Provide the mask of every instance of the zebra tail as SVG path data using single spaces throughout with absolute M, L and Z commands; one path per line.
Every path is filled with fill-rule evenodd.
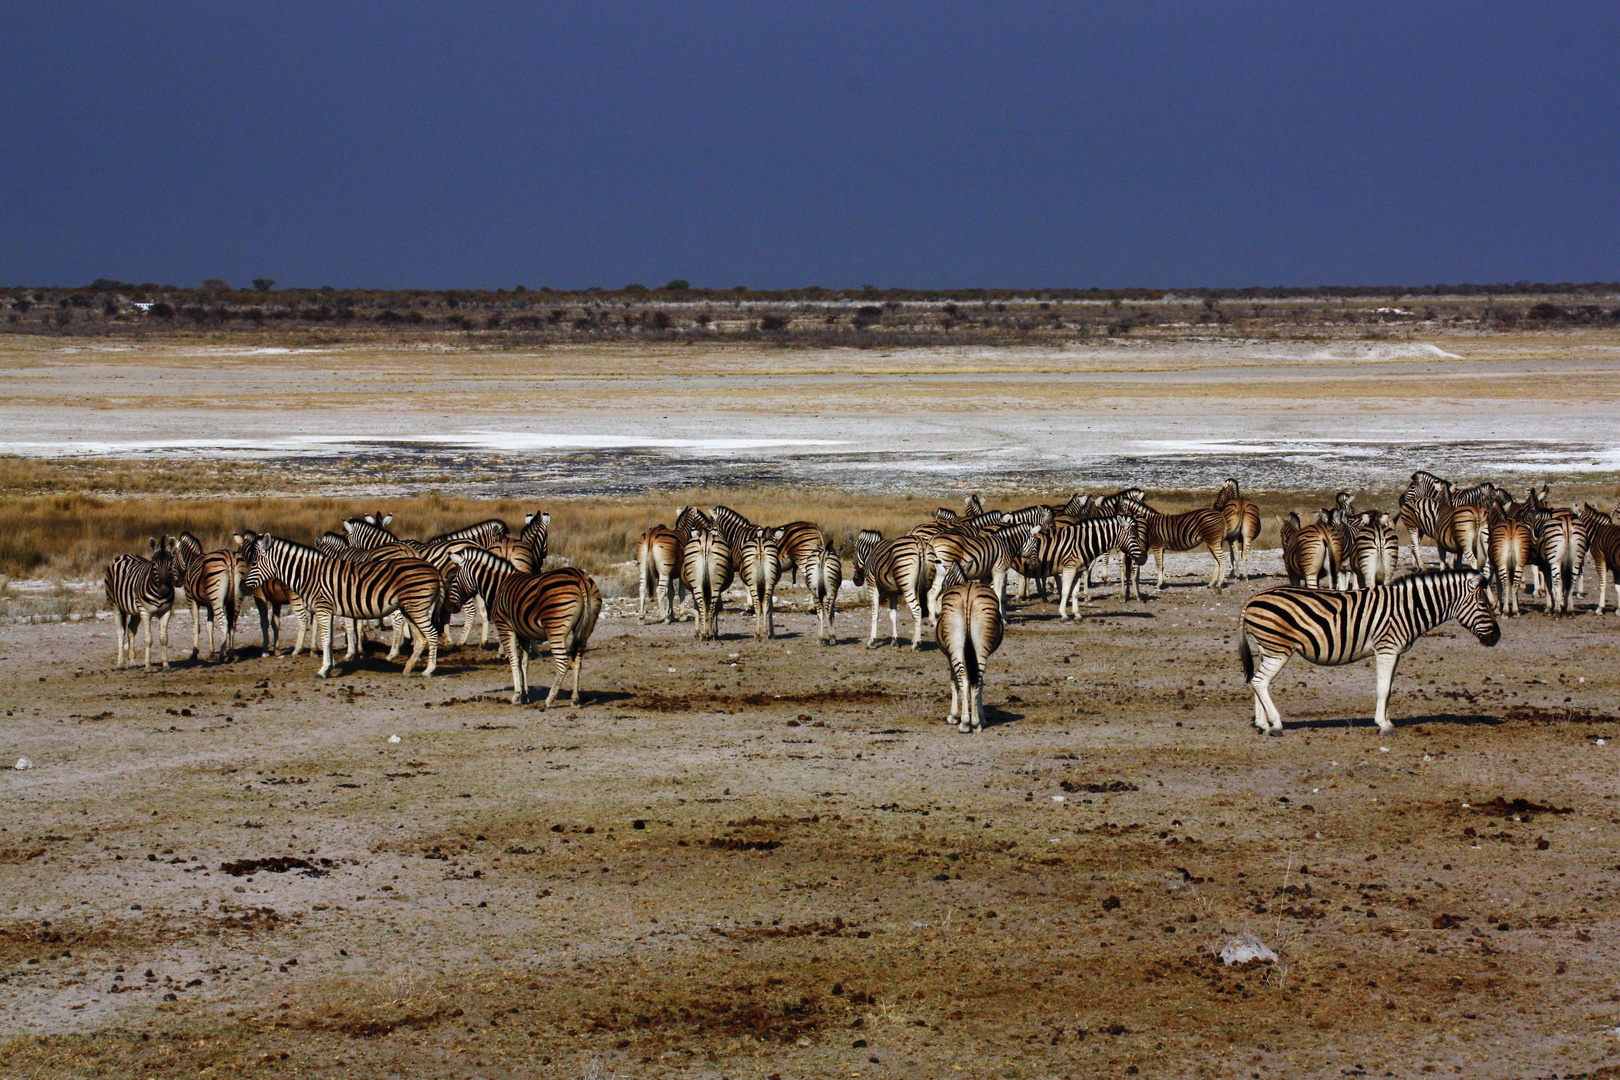
M 1248 634 L 1243 631 L 1240 635 L 1239 653 L 1244 672 L 1244 679 L 1246 683 L 1252 681 L 1254 674 L 1254 660 Z

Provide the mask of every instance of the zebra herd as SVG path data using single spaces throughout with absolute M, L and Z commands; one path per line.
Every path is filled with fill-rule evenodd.
M 402 540 L 391 531 L 389 514 L 352 517 L 310 547 L 267 532 L 236 534 L 230 546 L 208 552 L 191 533 L 149 540 L 147 556 L 121 555 L 106 569 L 106 593 L 116 612 L 119 668 L 133 662 L 137 629 L 146 620 L 145 666 L 150 670 L 153 621 L 168 665 L 168 622 L 179 589 L 193 608 L 193 659 L 206 621 L 211 654 L 229 660 L 238 600 L 254 600 L 266 654 L 279 647 L 279 615 L 289 605 L 299 621 L 293 655 L 320 642 L 322 678 L 331 672 L 335 622 L 347 620 L 347 664 L 364 648 L 366 625 L 393 628 L 389 660 L 413 643 L 403 671 L 432 674 L 453 613 L 463 612 L 462 646 L 481 619 L 483 644 L 492 625 L 511 667 L 514 704 L 528 699 L 530 649 L 548 646 L 556 668 L 548 708 L 571 670 L 576 706 L 583 654 L 604 602 L 595 581 L 577 568 L 545 570 L 550 514 L 530 514 L 516 536 L 497 518 L 423 540 Z M 1487 646 L 1499 640 L 1496 614 L 1517 615 L 1526 571 L 1543 578 L 1548 612 L 1569 614 L 1587 553 L 1599 570 L 1598 611 L 1620 555 L 1620 526 L 1594 508 L 1549 506 L 1545 484 L 1520 502 L 1490 483 L 1463 488 L 1420 470 L 1394 512 L 1356 511 L 1348 491 L 1306 524 L 1297 513 L 1277 518 L 1288 585 L 1256 593 L 1242 609 L 1240 656 L 1254 699 L 1256 728 L 1275 734 L 1283 727 L 1268 686 L 1294 652 L 1321 666 L 1375 657 L 1378 727 L 1388 731 L 1387 698 L 1399 658 L 1434 625 L 1455 618 Z M 878 646 L 880 611 L 889 608 L 891 644 L 901 646 L 899 607 L 911 614 L 910 648 L 916 651 L 929 622 L 951 672 L 950 719 L 963 732 L 982 727 L 984 666 L 1004 638 L 1013 572 L 1020 578 L 1018 600 L 1056 591 L 1059 620 L 1076 620 L 1100 563 L 1106 581 L 1115 558 L 1123 598 L 1142 600 L 1140 569 L 1153 556 L 1163 589 L 1165 551 L 1205 550 L 1213 562 L 1208 586 L 1221 592 L 1229 575 L 1248 580 L 1248 550 L 1261 534 L 1260 509 L 1229 479 L 1206 507 L 1167 515 L 1150 506 L 1141 487 L 1010 510 L 988 510 L 972 495 L 961 512 L 943 507 L 899 537 L 868 529 L 845 537 L 855 588 L 867 588 L 872 608 L 867 648 Z M 726 592 L 740 581 L 757 640 L 773 638 L 776 591 L 803 576 L 823 646 L 836 643 L 833 624 L 845 570 L 840 545 L 812 521 L 762 526 L 726 506 L 686 507 L 670 525 L 653 525 L 638 540 L 639 615 L 674 623 L 689 598 L 697 641 L 714 641 Z M 1416 572 L 1397 578 L 1401 528 L 1407 531 Z M 1431 572 L 1418 545 L 1423 537 L 1435 544 L 1443 567 Z
M 528 514 L 523 530 L 514 538 L 500 519 L 491 519 L 424 540 L 402 540 L 389 529 L 391 514 L 353 517 L 309 546 L 267 532 L 233 534 L 232 545 L 208 553 L 191 533 L 149 541 L 149 557 L 119 555 L 108 567 L 103 584 L 114 608 L 118 641 L 117 667 L 133 662 L 136 630 L 146 619 L 145 669 L 151 669 L 152 622 L 158 623 L 163 667 L 169 667 L 167 626 L 178 587 L 185 592 L 193 610 L 194 658 L 198 655 L 199 608 L 207 613 L 212 653 L 218 629 L 218 661 L 230 660 L 237 599 L 252 599 L 259 610 L 264 653 L 278 649 L 281 607 L 291 606 L 300 624 L 292 655 L 303 651 L 306 632 L 321 649 L 320 678 L 331 673 L 335 622 L 347 619 L 347 664 L 364 648 L 364 623 L 387 623 L 395 630 L 388 658 L 396 659 L 406 638 L 413 644 L 403 672 L 408 675 L 426 650 L 423 675 L 431 675 L 452 613 L 464 612 L 463 646 L 481 616 L 485 643 L 492 623 L 512 670 L 514 704 L 527 700 L 529 646 L 545 643 L 552 653 L 557 674 L 544 704 L 551 705 L 570 666 L 573 674 L 572 704 L 579 704 L 579 674 L 583 653 L 602 606 L 602 594 L 589 576 L 574 568 L 541 571 L 547 555 L 549 514 Z

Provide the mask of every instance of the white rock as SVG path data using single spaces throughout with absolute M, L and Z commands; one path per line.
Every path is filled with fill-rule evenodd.
M 399 744 L 403 740 L 396 734 L 389 737 L 387 741 L 391 744 Z
M 1066 802 L 1066 797 L 1063 795 L 1052 795 L 1052 801 L 1056 803 L 1061 803 Z
M 15 770 L 26 770 L 34 768 L 34 764 L 28 757 L 19 757 L 14 767 Z
M 1232 939 L 1217 955 L 1228 966 L 1242 964 L 1257 960 L 1275 962 L 1279 959 L 1277 954 L 1263 943 L 1253 933 L 1243 933 Z

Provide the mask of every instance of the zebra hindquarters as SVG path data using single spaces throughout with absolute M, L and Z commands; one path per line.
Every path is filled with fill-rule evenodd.
M 936 621 L 936 638 L 949 663 L 953 686 L 951 719 L 955 718 L 959 732 L 982 730 L 984 716 L 983 703 L 984 662 L 1000 647 L 1004 631 L 1004 619 L 992 589 L 976 581 L 948 588 L 941 598 Z

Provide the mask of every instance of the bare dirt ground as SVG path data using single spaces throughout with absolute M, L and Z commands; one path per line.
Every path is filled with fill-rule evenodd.
M 695 644 L 689 626 L 641 625 L 617 603 L 596 629 L 579 710 L 509 706 L 492 651 L 449 654 L 433 680 L 404 679 L 377 655 L 321 683 L 306 656 L 114 673 L 108 622 L 0 626 L 5 754 L 36 766 L 0 774 L 0 1066 L 6 1077 L 251 1075 L 475 1077 L 1619 1076 L 1620 804 L 1616 804 L 1620 617 L 1524 615 L 1491 651 L 1452 625 L 1420 642 L 1398 675 L 1391 737 L 1371 728 L 1371 671 L 1290 665 L 1276 685 L 1289 727 L 1281 739 L 1255 734 L 1234 644 L 1240 602 L 1269 578 L 1214 595 L 1187 574 L 1145 605 L 1105 591 L 1079 624 L 1056 622 L 1052 604 L 1019 605 L 986 690 L 995 723 L 974 737 L 945 726 L 944 663 L 937 650 L 863 649 L 867 620 L 845 595 L 836 648 L 817 647 L 813 615 L 788 611 L 778 640 L 755 642 L 747 615 L 728 609 L 720 643 Z M 1213 954 L 1242 930 L 1277 950 L 1278 963 L 1228 969 Z

